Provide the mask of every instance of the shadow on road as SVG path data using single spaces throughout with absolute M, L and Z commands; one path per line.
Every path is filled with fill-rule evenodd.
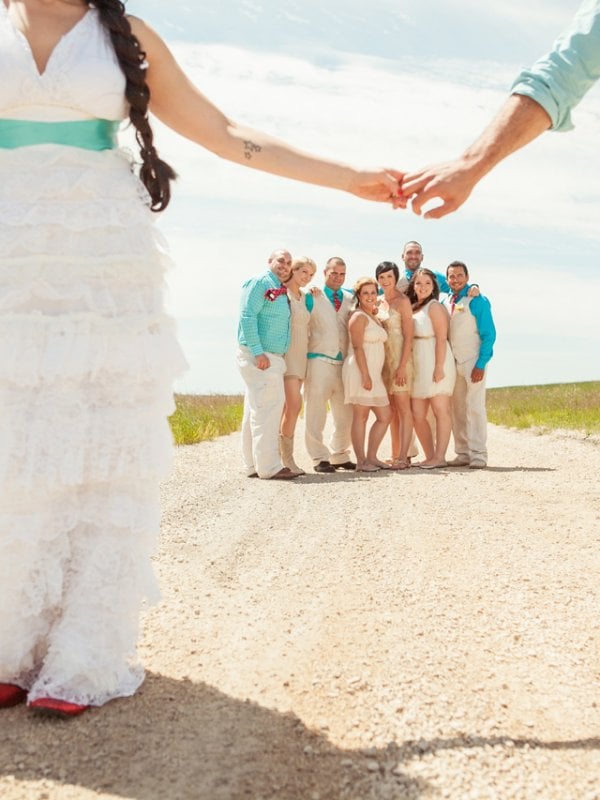
M 513 466 L 489 466 L 483 471 L 488 472 L 496 472 L 501 473 L 512 472 L 535 473 L 555 472 L 558 470 L 553 467 L 535 467 Z
M 529 467 L 514 465 L 516 466 L 489 466 L 482 470 L 472 470 L 467 467 L 450 467 L 428 470 L 415 467 L 407 470 L 382 470 L 370 473 L 360 472 L 342 472 L 319 474 L 307 473 L 297 478 L 294 483 L 304 485 L 311 484 L 336 483 L 349 481 L 378 479 L 395 475 L 408 476 L 444 476 L 467 472 L 471 474 L 484 473 L 536 473 L 557 472 L 555 467 Z
M 209 686 L 152 674 L 135 698 L 116 701 L 72 721 L 37 718 L 23 706 L 1 711 L 3 735 L 0 747 L 0 781 L 7 788 L 14 785 L 12 775 L 18 781 L 40 782 L 44 780 L 140 800 L 309 800 L 313 796 L 325 800 L 343 800 L 353 798 L 418 798 L 432 789 L 425 781 L 408 776 L 402 766 L 428 752 L 456 748 L 483 748 L 487 745 L 552 749 L 587 749 L 600 747 L 599 739 L 543 742 L 534 739 L 510 741 L 504 737 L 486 738 L 477 736 L 389 744 L 385 749 L 362 751 L 340 749 L 332 745 L 323 734 L 308 729 L 297 716 L 270 710 L 255 703 L 232 698 Z

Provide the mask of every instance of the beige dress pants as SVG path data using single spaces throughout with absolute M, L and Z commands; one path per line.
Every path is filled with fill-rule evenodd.
M 350 454 L 352 414 L 352 406 L 344 404 L 344 390 L 342 380 L 342 362 L 334 363 L 320 358 L 308 359 L 307 375 L 304 388 L 305 410 L 305 434 L 306 448 L 315 465 L 322 461 L 328 461 L 332 464 L 341 464 L 350 461 Z M 326 421 L 328 402 L 331 409 L 334 425 L 334 429 L 328 448 L 323 441 L 323 433 Z
M 487 464 L 487 419 L 485 401 L 486 393 L 486 374 L 482 381 L 475 383 L 471 382 L 471 373 L 477 359 L 471 359 L 456 366 L 457 372 L 456 382 L 452 399 L 452 429 L 456 454 L 466 461 Z
M 256 472 L 260 478 L 270 478 L 283 468 L 279 452 L 279 430 L 285 398 L 283 376 L 286 368 L 283 356 L 278 354 L 266 353 L 270 361 L 270 367 L 263 371 L 256 367 L 254 358 L 248 348 L 240 347 L 237 357 L 238 368 L 246 386 L 242 427 L 242 454 L 246 475 Z

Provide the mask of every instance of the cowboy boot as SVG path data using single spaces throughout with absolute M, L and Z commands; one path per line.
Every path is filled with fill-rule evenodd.
M 279 436 L 279 446 L 281 458 L 283 466 L 289 469 L 299 475 L 305 474 L 305 471 L 298 467 L 293 458 L 293 437 L 287 437 L 281 434 Z

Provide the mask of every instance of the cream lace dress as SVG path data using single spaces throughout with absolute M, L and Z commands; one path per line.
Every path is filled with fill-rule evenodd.
M 186 366 L 162 303 L 163 275 L 168 264 L 156 236 L 142 186 L 132 172 L 128 158 L 117 150 L 95 151 L 48 144 L 0 150 L 0 680 L 28 688 L 30 700 L 45 695 L 96 706 L 114 697 L 132 694 L 144 678 L 135 654 L 142 597 L 158 597 L 150 560 L 159 528 L 158 484 L 170 465 L 171 437 L 166 417 L 172 410 L 171 380 Z M 98 118 L 121 121 L 125 116 L 124 80 L 109 40 L 93 8 L 57 45 L 43 74 L 39 74 L 25 37 L 12 26 L 4 2 L 0 6 L 0 119 L 66 121 Z
M 385 361 L 382 375 L 388 394 L 395 394 L 410 393 L 412 386 L 412 379 L 413 369 L 412 356 L 408 359 L 406 367 L 406 385 L 395 384 L 395 375 L 401 360 L 404 341 L 402 330 L 402 322 L 401 313 L 390 307 L 388 313 L 382 316 L 382 323 L 387 333 L 387 339 L 385 345 Z

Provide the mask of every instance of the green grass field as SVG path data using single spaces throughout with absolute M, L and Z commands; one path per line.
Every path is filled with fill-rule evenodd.
M 507 387 L 487 390 L 487 405 L 489 422 L 518 429 L 533 428 L 544 430 L 564 429 L 579 431 L 587 435 L 600 433 L 600 381 L 590 382 L 531 386 Z
M 243 396 L 227 395 L 175 395 L 176 410 L 170 418 L 170 422 L 176 444 L 193 444 L 211 439 L 240 430 L 243 411 Z
M 536 428 L 542 432 L 557 429 L 576 430 L 586 435 L 600 434 L 600 381 L 581 383 L 510 387 L 489 389 L 487 393 L 488 418 L 491 423 L 513 428 Z M 193 444 L 240 430 L 243 410 L 243 397 L 234 395 L 176 395 L 176 410 L 170 420 L 176 444 Z

